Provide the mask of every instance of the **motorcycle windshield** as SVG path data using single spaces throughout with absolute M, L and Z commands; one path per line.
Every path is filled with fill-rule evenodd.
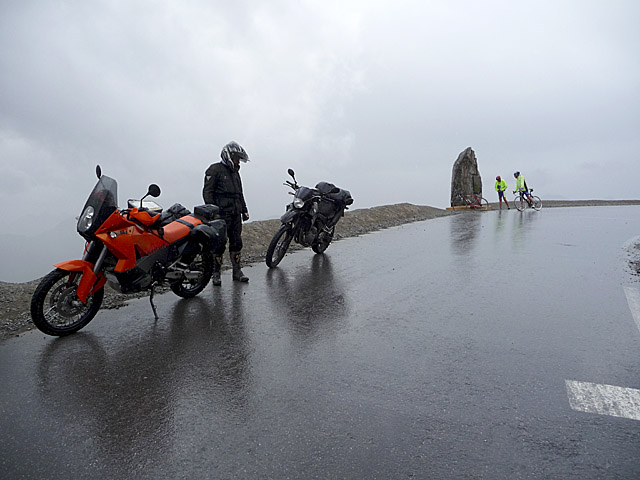
M 84 236 L 93 234 L 117 208 L 117 184 L 116 180 L 104 175 L 100 178 L 92 191 L 84 207 L 78 222 L 78 232 Z
M 306 201 L 314 196 L 318 196 L 318 191 L 304 186 L 302 186 L 296 191 L 295 196 L 296 197 L 306 202 Z

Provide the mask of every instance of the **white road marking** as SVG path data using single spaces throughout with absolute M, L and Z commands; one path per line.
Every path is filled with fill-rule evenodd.
M 567 380 L 565 382 L 570 405 L 572 409 L 585 412 L 626 418 L 636 420 L 640 420 L 640 390 L 615 386 Z
M 566 388 L 570 406 L 574 410 L 597 414 L 640 420 L 640 390 L 636 389 L 595 383 L 565 380 Z M 640 330 L 640 289 L 633 287 L 624 286 L 624 290 L 631 313 L 638 329 Z M 640 236 L 632 238 L 624 245 L 628 249 L 640 241 Z
M 630 310 L 638 328 L 640 331 L 640 291 L 638 288 L 630 287 L 625 286 L 624 289 L 627 299 Z

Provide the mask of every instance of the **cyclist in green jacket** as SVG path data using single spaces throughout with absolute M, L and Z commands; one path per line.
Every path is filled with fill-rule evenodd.
M 501 210 L 502 208 L 502 203 L 503 199 L 506 204 L 508 209 L 510 209 L 510 207 L 505 195 L 505 190 L 506 192 L 507 186 L 506 181 L 500 178 L 502 177 L 498 176 L 496 178 L 495 189 L 498 193 L 499 199 L 499 205 Z
M 533 205 L 534 203 L 533 199 L 530 194 L 524 177 L 518 170 L 513 174 L 516 179 L 516 189 L 513 193 L 522 191 L 528 200 L 530 205 Z

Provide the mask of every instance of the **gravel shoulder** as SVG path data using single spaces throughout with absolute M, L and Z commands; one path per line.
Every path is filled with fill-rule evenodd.
M 464 211 L 455 212 L 432 207 L 403 203 L 399 204 L 347 211 L 344 218 L 338 223 L 336 230 L 336 240 L 343 238 L 352 237 L 412 222 L 421 221 L 454 214 L 464 214 Z M 31 297 L 40 279 L 24 283 L 12 283 L 0 282 L 0 341 L 35 328 L 30 319 L 29 309 Z M 279 227 L 280 223 L 278 219 L 250 222 L 243 226 L 243 255 L 245 263 L 263 262 L 266 250 L 273 235 Z M 544 201 L 544 208 L 555 207 L 605 206 L 620 205 L 640 205 L 640 200 L 622 200 L 614 201 L 592 200 L 582 200 L 580 201 Z M 102 308 L 118 308 L 123 306 L 134 296 L 119 294 L 106 286 L 106 293 Z M 629 266 L 633 274 L 640 276 L 640 244 L 633 247 L 630 253 Z M 297 249 L 301 247 L 292 244 L 290 249 Z M 497 204 L 491 203 L 491 208 L 497 208 Z M 147 296 L 147 292 L 136 296 Z M 226 254 L 224 262 L 229 262 Z M 228 268 L 229 264 L 225 263 L 224 267 Z

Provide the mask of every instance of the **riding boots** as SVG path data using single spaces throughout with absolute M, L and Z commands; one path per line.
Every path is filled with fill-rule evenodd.
M 211 281 L 214 286 L 221 286 L 221 275 L 222 255 L 214 255 L 213 271 Z
M 241 268 L 241 252 L 230 252 L 229 253 L 232 265 L 232 277 L 234 281 L 244 282 L 248 282 L 249 278 L 244 275 Z

